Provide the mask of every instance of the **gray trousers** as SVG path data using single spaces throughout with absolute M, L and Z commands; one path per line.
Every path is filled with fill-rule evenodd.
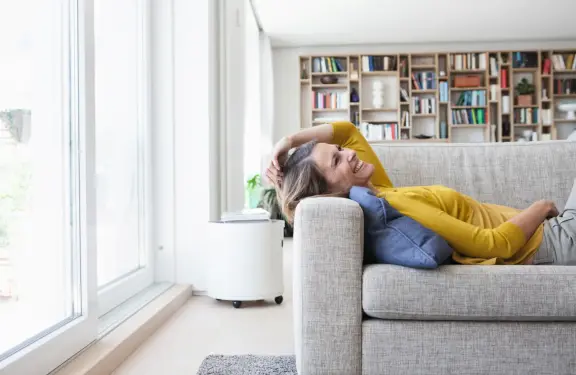
M 576 180 L 564 209 L 564 211 L 558 216 L 545 221 L 544 226 L 543 240 L 534 258 L 534 264 L 567 265 L 576 265 Z

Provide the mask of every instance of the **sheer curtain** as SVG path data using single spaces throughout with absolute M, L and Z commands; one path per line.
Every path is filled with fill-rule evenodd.
M 265 33 L 260 33 L 259 44 L 260 42 L 260 114 L 261 131 L 260 134 L 260 167 L 261 171 L 265 172 L 270 159 L 273 146 L 274 91 L 273 69 L 272 54 L 272 50 L 269 37 Z M 264 178 L 262 181 L 265 186 L 267 183 Z
M 245 22 L 244 34 L 245 38 L 245 51 L 244 56 L 245 62 L 244 107 L 244 182 L 256 175 L 260 173 L 260 144 L 261 124 L 260 101 L 261 94 L 260 79 L 260 33 L 258 25 L 249 3 L 245 0 L 244 8 Z M 258 199 L 258 189 L 252 193 L 252 196 L 247 195 L 245 205 L 253 207 Z

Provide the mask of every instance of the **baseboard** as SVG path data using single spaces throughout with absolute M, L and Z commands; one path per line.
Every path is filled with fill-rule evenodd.
M 110 374 L 124 362 L 130 355 L 180 308 L 192 296 L 192 288 L 188 285 L 176 285 L 148 304 L 139 311 L 88 348 L 57 371 L 52 375 L 105 375 Z

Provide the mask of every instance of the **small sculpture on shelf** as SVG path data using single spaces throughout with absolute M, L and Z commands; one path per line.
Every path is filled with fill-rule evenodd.
M 351 89 L 350 98 L 350 102 L 353 103 L 358 103 L 359 101 L 359 95 L 355 87 Z
M 304 80 L 308 79 L 308 74 L 307 70 L 306 65 L 305 63 L 302 64 L 301 75 L 301 79 Z

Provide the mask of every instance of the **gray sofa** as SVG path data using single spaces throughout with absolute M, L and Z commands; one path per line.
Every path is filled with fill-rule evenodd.
M 294 249 L 294 315 L 297 365 L 300 375 L 374 375 L 519 374 L 576 374 L 576 267 L 550 266 L 487 266 L 447 265 L 434 270 L 419 270 L 390 265 L 363 265 L 363 214 L 356 202 L 341 198 L 310 198 L 300 203 L 295 216 Z M 553 199 L 562 211 L 576 176 L 576 142 L 548 142 L 501 144 L 413 144 L 407 143 L 376 145 L 375 149 L 396 186 L 443 184 L 483 201 L 522 208 L 539 199 Z

